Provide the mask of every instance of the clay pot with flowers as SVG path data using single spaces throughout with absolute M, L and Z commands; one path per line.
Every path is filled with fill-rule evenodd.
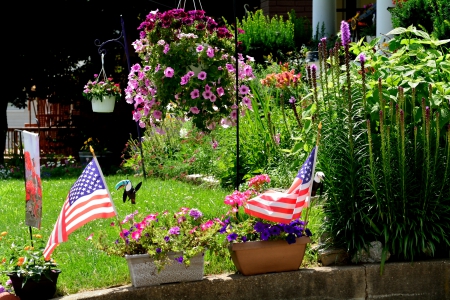
M 247 200 L 256 196 L 270 180 L 269 176 L 265 175 L 258 175 L 248 181 L 248 188 L 245 192 L 236 191 L 232 194 L 226 197 L 224 203 L 232 207 L 224 220 L 220 232 L 226 235 L 226 239 L 232 260 L 239 272 L 245 275 L 253 275 L 274 272 L 293 271 L 299 269 L 304 255 L 307 244 L 311 242 L 310 237 L 313 233 L 306 227 L 307 223 L 299 219 L 293 220 L 287 224 L 268 221 L 245 214 L 243 208 Z

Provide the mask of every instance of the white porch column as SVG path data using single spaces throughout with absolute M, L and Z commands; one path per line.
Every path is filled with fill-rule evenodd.
M 376 3 L 376 35 L 377 37 L 381 37 L 380 42 L 384 42 L 386 39 L 386 37 L 382 35 L 387 33 L 393 29 L 393 27 L 391 19 L 391 13 L 386 9 L 393 6 L 392 1 L 393 0 L 377 0 Z
M 336 30 L 335 26 L 336 22 L 336 0 L 313 0 L 313 13 L 312 20 L 313 38 L 316 34 L 317 25 L 319 22 L 319 38 L 323 38 L 320 35 L 323 22 L 325 25 L 325 35 L 328 37 L 333 34 L 336 34 Z

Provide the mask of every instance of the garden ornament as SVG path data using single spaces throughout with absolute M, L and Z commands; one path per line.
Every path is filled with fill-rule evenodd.
M 320 189 L 320 194 L 322 194 L 323 190 L 323 181 L 325 178 L 325 176 L 323 172 L 316 172 L 315 175 L 312 187 L 311 196 L 315 196 L 318 189 Z
M 119 182 L 115 185 L 115 189 L 118 190 L 122 188 L 124 188 L 123 199 L 124 204 L 127 200 L 127 196 L 130 199 L 132 204 L 135 204 L 136 193 L 140 188 L 143 182 L 139 182 L 136 186 L 136 188 L 134 188 L 130 180 L 126 179 Z

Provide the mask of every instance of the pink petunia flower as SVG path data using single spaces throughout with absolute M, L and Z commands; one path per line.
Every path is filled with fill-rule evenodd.
M 203 98 L 206 99 L 210 99 L 210 98 L 212 94 L 210 91 L 204 91 L 202 94 Z
M 209 46 L 206 52 L 208 57 L 213 58 L 214 56 L 214 49 L 210 47 Z
M 197 52 L 199 52 L 203 51 L 204 47 L 202 45 L 198 45 L 196 49 Z
M 205 80 L 207 76 L 207 73 L 203 71 L 201 71 L 198 75 L 198 79 L 203 80 Z
M 239 93 L 244 95 L 249 93 L 250 90 L 249 89 L 246 85 L 241 85 L 239 88 Z
M 190 93 L 191 99 L 195 99 L 199 97 L 200 95 L 199 91 L 200 90 L 196 89 L 194 90 Z
M 209 98 L 211 102 L 215 102 L 217 99 L 217 97 L 213 94 L 211 92 L 211 96 Z
M 216 90 L 217 93 L 219 97 L 220 97 L 224 95 L 224 89 L 222 87 L 218 87 Z
M 167 67 L 164 71 L 164 75 L 169 78 L 173 77 L 174 73 L 174 69 L 170 67 Z
M 170 48 L 169 44 L 166 44 L 164 47 L 163 53 L 166 54 L 169 52 Z
M 199 114 L 200 110 L 196 107 L 191 107 L 190 110 L 193 114 Z
M 153 113 L 153 117 L 156 119 L 160 120 L 162 117 L 162 112 L 158 110 L 155 110 Z

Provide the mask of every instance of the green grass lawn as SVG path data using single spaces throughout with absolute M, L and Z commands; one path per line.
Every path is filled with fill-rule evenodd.
M 68 241 L 59 245 L 52 254 L 62 271 L 58 281 L 58 296 L 66 295 L 88 290 L 99 289 L 113 286 L 130 284 L 130 277 L 126 261 L 123 257 L 108 256 L 104 252 L 97 250 L 93 241 L 85 239 L 93 233 L 93 240 L 97 239 L 101 231 L 105 231 L 112 242 L 118 238 L 119 231 L 118 226 L 111 226 L 111 222 L 118 223 L 116 218 L 95 220 L 74 231 L 69 237 Z M 208 217 L 220 217 L 229 210 L 223 202 L 224 197 L 231 192 L 219 189 L 211 189 L 200 186 L 170 180 L 166 181 L 151 178 L 144 181 L 136 197 L 136 204 L 132 205 L 130 201 L 123 203 L 122 198 L 123 190 L 116 191 L 113 186 L 126 177 L 116 175 L 105 177 L 121 220 L 128 214 L 137 210 L 143 214 L 167 210 L 175 211 L 182 207 L 198 208 Z M 20 180 L 8 179 L 0 182 L 0 232 L 7 231 L 10 238 L 19 235 L 25 237 L 29 236 L 29 230 L 25 223 L 25 197 L 24 182 Z M 33 228 L 33 233 L 39 233 L 47 240 L 59 215 L 67 194 L 76 178 L 68 179 L 43 179 L 43 212 L 41 230 Z M 237 271 L 229 258 L 217 257 L 207 253 L 205 257 L 205 274 L 217 274 Z M 303 264 L 310 265 L 315 259 L 314 255 L 307 253 Z M 0 283 L 4 283 L 8 278 L 4 275 L 0 275 Z M 135 186 L 142 178 L 132 178 L 132 182 Z M 0 251 L 5 244 L 0 240 Z M 313 213 L 311 224 L 317 216 Z

